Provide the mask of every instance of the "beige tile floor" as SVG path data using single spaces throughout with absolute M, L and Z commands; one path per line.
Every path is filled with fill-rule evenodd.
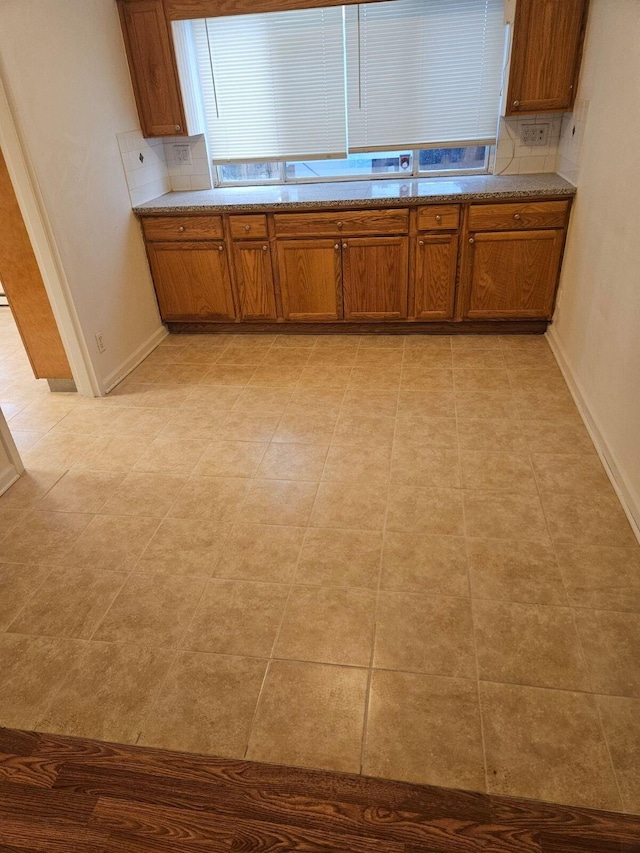
M 32 378 L 7 312 L 0 314 L 0 400 L 29 471 L 0 501 L 0 725 L 337 770 L 640 813 L 640 551 L 543 337 L 171 337 L 105 400 L 50 393 Z

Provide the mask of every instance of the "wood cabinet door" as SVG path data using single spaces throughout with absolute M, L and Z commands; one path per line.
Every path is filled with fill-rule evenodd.
M 264 242 L 245 242 L 234 244 L 235 273 L 240 317 L 244 320 L 276 320 L 276 311 L 271 258 L 268 244 Z
M 364 237 L 345 240 L 342 245 L 343 262 L 344 314 L 345 319 L 368 320 L 402 319 L 407 317 L 408 265 L 408 237 Z
M 313 240 L 279 240 L 277 245 L 280 286 L 284 319 L 300 321 L 334 321 L 342 318 L 342 276 L 340 243 L 332 239 L 315 239 Z
M 457 265 L 458 236 L 454 234 L 437 234 L 435 235 L 421 235 L 417 240 L 415 256 L 414 303 L 412 316 L 421 320 L 434 320 L 453 319 Z
M 235 313 L 226 251 L 223 243 L 200 242 L 196 243 L 177 242 L 148 244 L 147 248 L 161 315 L 165 321 L 228 321 L 235 319 Z
M 533 113 L 570 110 L 574 102 L 586 22 L 588 0 L 518 0 L 515 15 L 509 89 L 506 113 L 510 114 Z
M 476 233 L 471 244 L 468 271 L 469 275 L 466 310 L 463 315 L 470 319 L 551 318 L 560 268 L 564 239 L 564 230 L 548 230 L 544 231 L 485 233 Z
M 164 12 L 162 0 L 119 0 L 119 10 L 134 91 L 144 137 L 188 135 L 173 45 Z

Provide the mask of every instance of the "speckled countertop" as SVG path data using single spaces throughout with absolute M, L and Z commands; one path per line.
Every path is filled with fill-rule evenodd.
M 463 176 L 453 179 L 445 178 L 361 181 L 246 187 L 232 187 L 200 191 L 172 192 L 149 201 L 134 208 L 134 212 L 140 215 L 149 214 L 271 209 L 275 207 L 286 209 L 324 207 L 341 207 L 390 206 L 406 203 L 461 201 L 539 196 L 572 196 L 577 191 L 575 187 L 555 173 L 543 173 L 517 176 Z

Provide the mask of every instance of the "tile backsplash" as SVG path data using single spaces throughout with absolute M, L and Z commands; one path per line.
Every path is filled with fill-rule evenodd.
M 204 136 L 165 138 L 144 138 L 140 129 L 116 135 L 121 155 L 132 207 L 171 191 L 210 189 L 212 185 L 208 154 Z M 184 162 L 179 162 L 179 153 L 176 146 L 180 148 Z
M 500 118 L 494 173 L 507 175 L 552 172 L 556 169 L 563 115 L 559 114 L 532 115 Z M 549 124 L 547 144 L 543 146 L 532 146 L 524 144 L 522 140 L 522 125 Z
M 193 137 L 180 137 L 164 139 L 163 144 L 167 168 L 172 191 L 211 189 L 212 185 L 209 160 L 205 137 L 201 134 Z M 180 162 L 179 157 L 180 152 L 185 153 L 188 163 Z
M 163 146 L 163 141 L 159 139 L 145 139 L 139 129 L 128 132 L 117 134 L 117 138 L 132 206 L 136 206 L 170 191 L 171 187 Z

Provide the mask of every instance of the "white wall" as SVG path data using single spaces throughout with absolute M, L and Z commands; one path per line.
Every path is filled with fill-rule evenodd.
M 139 127 L 115 1 L 107 0 L 0 0 L 0 72 L 46 209 L 80 323 L 98 377 L 103 387 L 113 385 L 163 333 L 139 228 L 133 217 L 116 135 Z M 93 335 L 102 330 L 107 347 L 105 354 L 98 354 Z
M 592 0 L 578 97 L 589 111 L 581 142 L 577 197 L 571 222 L 561 282 L 560 300 L 549 336 L 577 392 L 627 504 L 640 526 L 640 263 L 639 246 L 640 224 L 640 165 L 637 141 L 640 136 L 640 2 L 636 0 Z
M 20 458 L 2 411 L 0 409 L 0 495 L 2 495 L 13 483 L 22 472 L 23 468 Z

